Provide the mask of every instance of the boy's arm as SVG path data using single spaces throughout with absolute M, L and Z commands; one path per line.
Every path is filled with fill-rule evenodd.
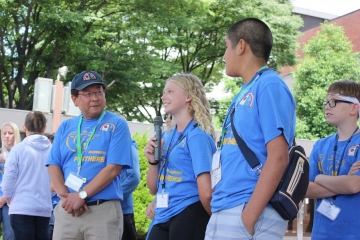
M 360 192 L 360 176 L 355 175 L 351 176 L 346 175 L 336 176 L 331 176 L 320 174 L 315 179 L 315 183 L 319 184 L 324 187 L 337 194 L 355 194 L 359 192 Z
M 254 235 L 254 227 L 256 222 L 271 198 L 275 191 L 288 164 L 289 160 L 288 149 L 288 145 L 283 134 L 268 142 L 266 146 L 268 154 L 266 161 L 262 170 L 260 176 L 253 193 L 250 199 L 242 213 L 242 218 L 243 222 L 250 234 Z
M 318 184 L 311 181 L 310 180 L 309 185 L 306 194 L 306 198 L 314 199 L 321 198 L 326 198 L 331 197 L 337 195 L 337 194 L 331 191 L 323 186 Z

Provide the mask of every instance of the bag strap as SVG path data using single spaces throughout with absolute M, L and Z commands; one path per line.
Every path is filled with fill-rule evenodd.
M 235 111 L 233 111 L 230 117 L 231 121 L 231 125 L 233 133 L 234 136 L 240 150 L 243 154 L 246 160 L 250 166 L 253 171 L 257 171 L 260 175 L 262 165 L 259 161 L 256 156 L 251 149 L 247 146 L 245 142 L 237 132 L 233 123 L 233 116 Z M 292 144 L 292 146 L 296 146 L 295 137 L 294 138 Z
M 252 169 L 254 169 L 260 173 L 261 169 L 261 164 L 256 156 L 251 149 L 247 146 L 245 142 L 240 136 L 237 132 L 234 126 L 233 121 L 233 116 L 235 111 L 233 111 L 230 117 L 231 121 L 231 125 L 234 137 L 240 150 L 243 154 L 246 160 Z

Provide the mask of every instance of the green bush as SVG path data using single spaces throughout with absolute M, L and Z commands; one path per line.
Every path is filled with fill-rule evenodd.
M 137 142 L 138 146 L 139 157 L 140 167 L 140 183 L 136 189 L 133 193 L 134 205 L 134 214 L 136 227 L 138 236 L 144 236 L 148 229 L 151 220 L 147 218 L 145 213 L 147 205 L 152 201 L 154 197 L 149 192 L 146 182 L 146 178 L 148 167 L 148 162 L 144 154 L 144 150 L 145 146 L 148 141 L 147 132 L 143 134 L 136 133 L 131 137 Z

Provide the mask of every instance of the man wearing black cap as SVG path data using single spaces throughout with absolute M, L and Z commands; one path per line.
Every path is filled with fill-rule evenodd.
M 71 85 L 71 97 L 73 102 L 81 111 L 81 115 L 63 122 L 57 130 L 50 155 L 47 164 L 54 189 L 61 199 L 54 211 L 55 223 L 53 239 L 121 239 L 123 228 L 123 218 L 119 200 L 123 198 L 119 175 L 122 168 L 132 168 L 131 148 L 132 142 L 128 126 L 125 120 L 108 111 L 104 110 L 106 101 L 105 96 L 105 85 L 100 75 L 93 71 L 83 71 L 75 76 Z

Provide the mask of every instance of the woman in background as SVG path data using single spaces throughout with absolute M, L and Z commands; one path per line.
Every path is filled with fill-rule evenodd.
M 50 151 L 51 145 L 50 141 L 44 135 L 47 120 L 43 113 L 38 111 L 32 111 L 27 114 L 23 127 L 26 137 L 23 141 L 15 146 L 7 157 L 5 165 L 5 172 L 3 177 L 2 186 L 3 194 L 10 206 L 9 207 L 10 221 L 16 240 L 48 240 L 48 229 L 52 208 L 50 185 L 50 178 L 47 167 L 45 165 Z
M 2 146 L 0 150 L 0 184 L 1 184 L 4 171 L 4 166 L 7 154 L 9 153 L 13 146 L 21 141 L 19 129 L 15 123 L 11 122 L 7 122 L 2 125 L 1 130 L 1 138 Z M 0 222 L 2 222 L 2 230 L 3 240 L 11 240 L 15 239 L 13 231 L 10 224 L 10 218 L 8 213 L 9 209 L 2 191 L 1 186 L 0 187 Z

